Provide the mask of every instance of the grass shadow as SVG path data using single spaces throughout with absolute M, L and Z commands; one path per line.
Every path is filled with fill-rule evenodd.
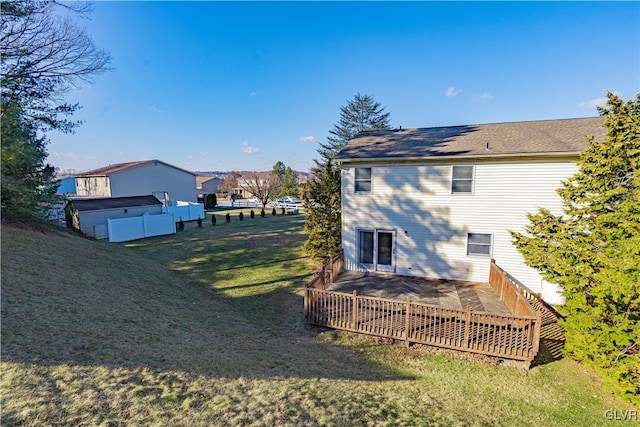
M 74 236 L 51 233 L 42 238 L 33 234 L 18 236 L 20 230 L 3 230 L 2 355 L 4 361 L 43 365 L 72 365 L 187 372 L 197 375 L 231 378 L 319 378 L 380 381 L 412 378 L 405 374 L 370 360 L 348 348 L 325 341 L 316 329 L 307 327 L 303 314 L 302 288 L 313 271 L 299 250 L 303 240 L 302 217 L 262 218 L 264 228 L 248 233 L 244 224 L 188 229 L 178 234 L 120 245 L 91 241 Z

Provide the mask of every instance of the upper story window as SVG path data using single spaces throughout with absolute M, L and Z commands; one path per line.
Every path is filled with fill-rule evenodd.
M 468 233 L 467 236 L 467 255 L 476 255 L 491 256 L 492 238 L 492 234 Z
M 372 170 L 369 166 L 369 168 L 359 167 L 355 167 L 355 192 L 371 192 L 372 186 L 372 182 L 371 178 L 372 174 Z
M 471 194 L 473 191 L 474 165 L 453 165 L 452 169 L 451 192 L 452 194 L 461 193 Z

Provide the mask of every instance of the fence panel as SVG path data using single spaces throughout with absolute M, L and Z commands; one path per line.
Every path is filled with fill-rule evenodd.
M 179 222 L 180 220 L 187 221 L 191 221 L 205 218 L 204 208 L 204 204 L 198 203 L 178 202 L 177 205 L 163 207 L 163 213 L 172 213 L 174 216 L 174 221 Z
M 112 219 L 107 219 L 108 236 L 110 242 L 122 242 L 140 239 L 142 238 L 176 233 L 175 226 L 172 214 L 166 214 L 152 215 L 146 214 L 141 216 L 128 218 Z

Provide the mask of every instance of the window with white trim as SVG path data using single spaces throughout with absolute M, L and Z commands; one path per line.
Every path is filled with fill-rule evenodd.
M 492 248 L 492 234 L 468 233 L 467 236 L 467 255 L 472 255 L 491 256 Z
M 474 165 L 453 165 L 452 168 L 451 193 L 456 194 L 462 193 L 463 194 L 469 194 L 473 193 Z
M 355 192 L 371 192 L 372 186 L 372 170 L 370 167 L 366 168 L 362 167 L 355 167 Z

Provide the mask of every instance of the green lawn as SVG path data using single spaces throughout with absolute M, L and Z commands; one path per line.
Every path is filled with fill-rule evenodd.
M 393 346 L 356 336 L 307 327 L 303 317 L 302 289 L 314 270 L 301 251 L 304 236 L 302 214 L 250 219 L 246 208 L 244 221 L 238 221 L 236 209 L 229 224 L 224 221 L 226 211 L 217 213 L 217 225 L 212 227 L 209 213 L 201 229 L 192 223 L 175 235 L 122 244 L 88 240 L 65 232 L 51 231 L 46 233 L 2 225 L 2 320 L 2 425 L 299 425 L 452 425 L 559 426 L 630 425 L 629 421 L 606 421 L 606 410 L 628 410 L 632 407 L 603 390 L 598 380 L 576 363 L 561 359 L 526 372 L 449 357 L 439 352 Z

